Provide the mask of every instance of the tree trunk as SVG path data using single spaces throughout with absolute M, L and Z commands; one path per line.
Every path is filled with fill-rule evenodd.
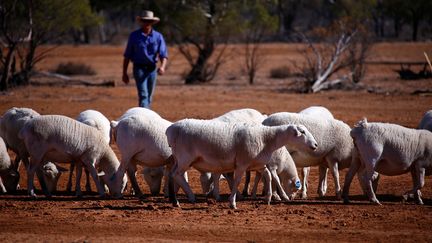
M 412 26 L 412 41 L 417 41 L 418 33 L 419 22 L 420 20 L 419 18 L 413 15 Z
M 15 53 L 16 45 L 17 44 L 13 44 L 9 46 L 7 54 L 5 58 L 5 63 L 3 73 L 0 82 L 0 90 L 2 91 L 6 91 L 8 88 L 8 83 L 11 75 L 13 75 L 13 73 L 11 73 L 12 69 L 11 71 L 13 60 L 12 62 Z
M 185 84 L 191 84 L 202 83 L 208 81 L 206 78 L 206 64 L 211 56 L 214 50 L 214 44 L 212 41 L 210 45 L 210 43 L 205 45 L 203 49 L 200 50 L 198 56 L 197 60 L 193 66 L 192 69 L 187 76 L 185 80 Z

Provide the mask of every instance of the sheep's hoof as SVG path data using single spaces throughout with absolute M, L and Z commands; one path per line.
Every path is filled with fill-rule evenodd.
M 307 200 L 307 194 L 306 193 L 302 193 L 300 198 L 305 200 L 306 198 Z
M 350 202 L 348 198 L 344 198 L 343 201 L 344 204 L 350 204 Z
M 188 200 L 190 203 L 196 203 L 196 198 L 194 197 L 189 197 Z
M 173 207 L 180 208 L 180 205 L 178 201 L 172 203 Z
M 32 193 L 29 195 L 31 199 L 37 199 L 37 195 L 34 193 Z
M 282 200 L 286 202 L 291 200 L 290 199 L 288 196 L 284 196 L 283 195 Z
M 83 196 L 81 192 L 76 192 L 75 196 L 78 198 L 82 198 Z
M 420 198 L 416 200 L 416 203 L 419 205 L 424 205 L 424 204 L 421 198 Z
M 318 196 L 320 197 L 324 197 L 326 193 L 322 191 L 318 191 Z
M 218 197 L 215 197 L 215 199 L 217 202 L 221 202 L 222 200 L 220 196 L 216 196 Z
M 282 200 L 278 194 L 273 194 L 272 197 L 273 200 L 278 201 L 282 201 Z M 286 200 L 285 197 L 284 200 Z
M 376 199 L 372 199 L 371 202 L 372 203 L 376 205 L 381 205 L 379 206 L 383 205 L 379 202 L 379 200 L 375 198 Z
M 52 197 L 52 195 L 50 194 L 48 194 L 44 196 L 48 199 L 51 199 Z
M 230 208 L 233 209 L 237 209 L 237 208 L 235 204 L 230 204 Z

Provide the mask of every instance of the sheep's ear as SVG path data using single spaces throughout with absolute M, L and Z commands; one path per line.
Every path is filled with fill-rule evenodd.
M 119 122 L 114 120 L 113 120 L 110 122 L 111 128 L 116 128 L 116 126 L 117 126 Z
M 298 128 L 296 127 L 295 128 L 294 130 L 295 134 L 296 137 L 301 137 L 302 135 Z

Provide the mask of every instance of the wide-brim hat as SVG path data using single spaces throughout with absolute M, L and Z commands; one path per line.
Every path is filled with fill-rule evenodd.
M 151 24 L 155 24 L 159 22 L 161 20 L 157 17 L 155 17 L 153 12 L 151 11 L 143 11 L 143 13 L 139 16 L 136 17 L 136 20 L 139 21 L 149 21 L 153 23 Z

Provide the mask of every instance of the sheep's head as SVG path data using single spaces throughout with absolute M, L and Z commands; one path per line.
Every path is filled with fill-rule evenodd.
M 318 147 L 318 144 L 314 137 L 304 125 L 296 125 L 292 127 L 294 132 L 294 136 L 292 140 L 296 146 L 302 149 L 311 150 L 315 151 Z
M 1 175 L 1 180 L 7 192 L 12 193 L 16 191 L 17 189 L 20 177 L 20 176 L 19 172 L 14 169 L 10 169 L 3 173 Z
M 56 191 L 58 181 L 62 173 L 68 171 L 67 169 L 59 166 L 51 162 L 47 162 L 42 168 L 43 175 L 44 179 L 48 192 L 52 193 Z
M 158 195 L 160 192 L 162 179 L 164 174 L 164 170 L 163 167 L 153 168 L 151 168 L 145 167 L 142 172 L 144 179 L 149 186 L 150 187 L 150 191 L 152 195 Z

